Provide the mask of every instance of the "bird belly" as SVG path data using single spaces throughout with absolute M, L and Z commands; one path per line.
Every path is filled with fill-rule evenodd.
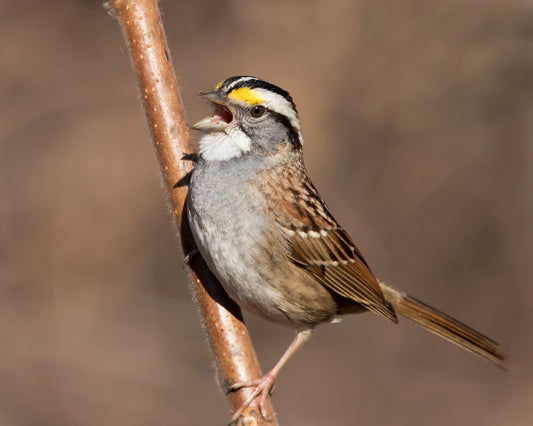
M 188 215 L 192 231 L 199 250 L 211 271 L 218 279 L 231 298 L 248 311 L 271 321 L 300 329 L 310 328 L 319 322 L 328 321 L 337 314 L 337 305 L 332 295 L 305 271 L 290 262 L 284 255 L 280 255 L 285 249 L 280 242 L 272 238 L 272 233 L 261 211 L 262 207 L 258 202 L 225 196 L 224 203 L 219 198 L 212 206 L 209 201 L 213 199 L 206 195 L 201 201 L 193 188 L 188 204 Z M 220 196 L 213 193 L 211 197 Z

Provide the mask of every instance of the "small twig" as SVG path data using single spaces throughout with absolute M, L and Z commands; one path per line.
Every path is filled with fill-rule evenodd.
M 187 191 L 187 178 L 193 167 L 190 155 L 195 150 L 190 142 L 189 128 L 185 118 L 166 42 L 158 8 L 155 0 L 113 0 L 105 5 L 117 18 L 123 30 L 136 73 L 144 108 L 175 220 L 181 235 L 182 248 L 186 254 L 193 253 L 196 248 L 187 221 L 187 217 L 183 214 Z M 225 391 L 234 383 L 251 381 L 261 376 L 260 368 L 238 306 L 232 301 L 209 271 L 200 256 L 191 256 L 188 263 L 193 283 L 193 293 L 201 314 L 215 362 L 220 386 Z M 234 411 L 240 407 L 254 391 L 249 388 L 243 388 L 239 391 L 227 393 L 227 397 Z M 256 405 L 252 404 L 240 418 L 242 424 L 265 424 Z M 277 424 L 276 416 L 269 400 L 264 413 Z

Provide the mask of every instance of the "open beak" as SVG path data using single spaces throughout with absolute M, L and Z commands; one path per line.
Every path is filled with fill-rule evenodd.
M 193 129 L 209 133 L 224 131 L 228 125 L 233 121 L 233 114 L 227 106 L 227 99 L 218 91 L 214 91 L 212 92 L 203 93 L 199 96 L 206 98 L 215 105 L 215 109 L 214 114 L 199 121 L 190 127 Z

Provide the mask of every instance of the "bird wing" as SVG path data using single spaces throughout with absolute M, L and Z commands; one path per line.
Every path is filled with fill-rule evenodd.
M 339 226 L 310 180 L 306 179 L 297 190 L 290 191 L 291 199 L 285 200 L 283 208 L 284 216 L 279 218 L 278 222 L 285 240 L 288 257 L 296 264 L 307 270 L 318 281 L 323 285 L 338 294 L 361 304 L 366 308 L 397 323 L 396 315 L 391 304 L 386 301 L 375 277 L 361 254 L 355 246 L 347 232 Z

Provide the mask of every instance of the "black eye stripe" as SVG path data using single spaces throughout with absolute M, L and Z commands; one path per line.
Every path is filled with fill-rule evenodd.
M 217 90 L 223 91 L 227 94 L 234 90 L 246 87 L 253 90 L 259 88 L 267 90 L 280 96 L 287 100 L 297 114 L 295 105 L 292 98 L 288 92 L 275 85 L 255 77 L 249 76 L 235 76 L 227 79 L 218 86 Z M 300 134 L 298 129 L 294 127 L 290 119 L 286 116 L 270 109 L 266 107 L 266 112 L 275 120 L 286 128 L 289 141 L 291 142 L 296 149 L 301 149 L 301 145 Z M 243 127 L 243 130 L 246 134 L 247 132 Z
M 278 122 L 282 124 L 287 130 L 288 136 L 291 143 L 297 148 L 301 148 L 301 142 L 299 138 L 299 134 L 298 130 L 293 127 L 290 120 L 286 116 L 270 110 L 270 115 Z

